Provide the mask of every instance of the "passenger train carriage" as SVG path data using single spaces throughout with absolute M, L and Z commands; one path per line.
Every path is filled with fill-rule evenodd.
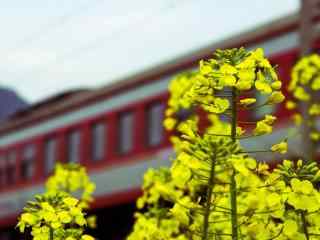
M 1 239 L 14 239 L 14 233 L 7 234 L 8 227 L 15 225 L 17 216 L 27 200 L 32 199 L 35 194 L 43 191 L 43 183 L 52 170 L 56 161 L 65 162 L 77 162 L 86 166 L 92 179 L 97 185 L 93 207 L 100 210 L 118 208 L 119 214 L 121 206 L 130 205 L 127 211 L 120 213 L 131 218 L 135 199 L 139 196 L 143 173 L 149 168 L 169 165 L 172 152 L 169 141 L 169 134 L 165 132 L 162 126 L 163 114 L 168 96 L 167 86 L 171 78 L 180 72 L 193 69 L 197 66 L 199 60 L 210 56 L 215 49 L 245 46 L 248 49 L 262 47 L 272 63 L 278 65 L 278 72 L 284 84 L 284 92 L 289 79 L 289 74 L 292 64 L 297 60 L 299 39 L 297 31 L 298 23 L 298 15 L 290 15 L 260 27 L 214 44 L 205 48 L 120 81 L 114 84 L 95 90 L 77 90 L 64 93 L 43 101 L 15 114 L 0 124 L 0 225 L 4 231 Z M 252 149 L 263 148 L 269 148 L 271 144 L 286 135 L 289 125 L 289 114 L 282 104 L 276 108 L 267 110 L 273 112 L 279 119 L 275 132 L 272 136 L 262 138 L 262 145 L 257 146 L 256 140 L 248 140 L 243 144 Z M 132 220 L 127 223 L 120 223 L 109 229 L 110 236 L 105 235 L 105 239 L 120 239 L 114 236 L 123 236 L 129 228 Z M 110 222 L 107 218 L 116 215 L 111 215 L 105 210 L 101 222 L 107 229 Z M 258 116 L 262 112 L 255 112 L 253 118 Z M 299 146 L 293 150 L 299 152 Z M 118 222 L 117 217 L 113 221 Z M 269 161 L 273 159 L 263 159 Z

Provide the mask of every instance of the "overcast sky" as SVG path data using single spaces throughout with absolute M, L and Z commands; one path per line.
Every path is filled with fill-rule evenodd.
M 297 10 L 299 2 L 298 0 L 183 0 L 70 0 L 30 0 L 26 1 L 16 0 L 0 2 L 0 27 L 1 31 L 0 46 L 0 60 L 1 84 L 15 89 L 18 93 L 29 101 L 33 102 L 68 89 L 83 87 L 98 87 L 107 84 L 131 73 L 142 70 L 188 52 L 273 19 Z

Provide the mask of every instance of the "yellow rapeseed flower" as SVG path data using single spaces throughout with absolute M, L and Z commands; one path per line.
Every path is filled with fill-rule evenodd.
M 229 64 L 225 63 L 227 64 L 223 64 L 220 68 L 220 72 L 223 74 L 227 74 L 225 75 L 229 74 L 233 74 L 237 73 L 237 69 L 233 66 Z
M 286 108 L 289 110 L 295 109 L 296 107 L 296 103 L 290 100 L 289 99 L 286 103 Z
M 164 126 L 166 130 L 171 131 L 169 130 L 173 130 L 176 125 L 177 121 L 176 119 L 169 117 L 171 118 L 166 118 L 163 123 Z
M 258 121 L 256 125 L 256 127 L 253 132 L 255 136 L 256 135 L 260 135 L 269 134 L 272 132 L 272 126 L 271 126 L 264 121 L 262 120 L 263 121 Z
M 320 115 L 320 104 L 312 104 L 309 110 L 309 114 L 312 115 L 316 116 L 314 115 Z
M 91 236 L 86 234 L 84 235 L 82 235 L 81 240 L 93 240 L 95 239 Z
M 279 91 L 274 91 L 276 92 L 272 92 L 272 93 L 269 97 L 267 101 L 268 104 L 277 104 L 282 102 L 283 100 L 284 102 L 285 96 Z
M 312 90 L 313 90 L 315 91 L 320 90 L 320 76 L 319 76 L 317 77 L 313 80 L 313 81 L 311 85 Z
M 241 99 L 240 102 L 240 104 L 244 106 L 248 106 L 253 104 L 257 101 L 256 100 L 255 98 L 244 98 L 246 99 Z
M 320 133 L 313 131 L 310 133 L 310 138 L 314 141 L 319 141 L 320 139 Z
M 283 141 L 282 141 L 279 143 L 272 146 L 271 149 L 273 152 L 277 152 L 283 154 L 287 153 L 288 147 L 287 141 L 285 140 Z
M 295 113 L 297 114 L 293 114 L 292 117 L 293 120 L 295 125 L 298 126 L 300 126 L 301 125 L 303 120 L 301 114 Z
M 293 93 L 294 97 L 298 99 L 298 100 L 305 101 L 309 101 L 310 99 L 310 95 L 305 91 L 303 87 L 296 87 Z
M 276 81 L 272 83 L 271 86 L 272 88 L 276 90 L 280 90 L 282 85 L 281 81 Z

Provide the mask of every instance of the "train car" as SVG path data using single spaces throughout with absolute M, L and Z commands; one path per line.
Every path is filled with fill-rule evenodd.
M 86 166 L 92 179 L 98 185 L 94 196 L 93 211 L 98 214 L 98 228 L 97 237 L 101 239 L 124 239 L 132 224 L 135 200 L 141 193 L 142 174 L 150 167 L 156 168 L 169 165 L 172 154 L 168 134 L 163 130 L 162 121 L 168 95 L 167 87 L 171 78 L 180 72 L 196 68 L 199 60 L 210 56 L 215 49 L 220 48 L 245 47 L 250 50 L 261 46 L 272 63 L 278 65 L 278 72 L 284 84 L 283 89 L 285 91 L 291 67 L 297 59 L 299 43 L 298 26 L 298 16 L 293 14 L 219 42 L 179 58 L 98 89 L 83 89 L 66 92 L 38 103 L 12 116 L 0 124 L 0 225 L 1 231 L 0 240 L 20 239 L 12 228 L 16 223 L 18 215 L 27 201 L 33 198 L 34 194 L 42 192 L 44 188 L 43 183 L 51 172 L 56 162 L 76 162 Z M 271 136 L 262 138 L 258 147 L 255 140 L 247 140 L 244 144 L 250 148 L 269 148 L 272 142 L 285 136 L 290 125 L 289 114 L 283 104 L 273 109 L 267 109 L 279 118 L 275 133 Z M 297 144 L 291 154 L 299 153 L 301 144 Z M 250 117 L 255 118 L 263 112 L 257 111 Z

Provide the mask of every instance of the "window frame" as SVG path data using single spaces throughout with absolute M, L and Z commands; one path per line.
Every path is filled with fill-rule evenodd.
M 83 140 L 82 138 L 83 134 L 82 127 L 79 125 L 75 125 L 77 126 L 73 126 L 65 131 L 64 137 L 65 141 L 65 157 L 64 161 L 67 163 L 72 163 L 81 164 L 82 162 L 82 148 Z M 77 155 L 77 161 L 71 161 L 71 157 L 70 159 L 71 154 L 69 150 L 70 148 L 70 143 L 69 141 L 72 133 L 78 133 L 79 135 L 79 140 L 77 150 L 78 150 Z
M 145 141 L 144 141 L 149 148 L 159 147 L 160 146 L 164 143 L 166 135 L 166 132 L 164 128 L 163 123 L 165 113 L 166 105 L 161 99 L 156 99 L 154 100 L 149 102 L 146 106 L 144 114 L 145 114 L 146 128 L 145 135 L 144 137 Z M 162 108 L 162 118 L 160 123 L 161 125 L 161 138 L 159 142 L 155 143 L 151 143 L 151 132 L 150 130 L 153 123 L 151 123 L 151 117 L 152 119 L 151 112 L 153 107 L 155 107 L 156 106 L 161 106 Z
M 34 141 L 28 141 L 28 142 L 24 144 L 21 146 L 20 159 L 20 176 L 22 181 L 29 181 L 35 178 L 36 174 L 36 169 L 38 164 L 37 160 L 38 148 L 39 148 L 38 144 Z M 26 159 L 25 156 L 25 152 L 27 147 L 33 147 L 33 157 L 29 159 Z M 28 172 L 24 177 L 23 170 L 25 162 L 27 162 L 27 168 L 30 168 L 31 166 L 31 175 L 29 176 L 27 176 Z M 16 157 L 16 162 L 18 158 L 18 154 Z
M 16 147 L 10 147 L 4 152 L 5 164 L 5 175 L 4 179 L 6 186 L 10 188 L 11 186 L 9 185 L 16 185 L 21 177 L 21 171 L 20 171 L 18 171 L 18 167 L 21 170 L 21 160 L 19 157 L 20 149 Z M 15 154 L 15 159 L 13 164 L 9 162 L 11 162 L 9 159 L 9 155 L 13 153 Z M 20 173 L 20 176 L 18 176 L 18 173 Z M 9 181 L 9 177 L 10 175 L 10 179 Z M 13 166 L 13 167 L 11 166 L 12 164 Z
M 100 118 L 90 121 L 89 126 L 89 141 L 90 145 L 89 154 L 89 159 L 91 164 L 97 164 L 103 162 L 107 157 L 109 153 L 108 143 L 109 139 L 108 137 L 109 135 L 109 130 L 110 126 L 109 121 L 105 118 Z M 94 154 L 95 156 L 94 149 L 95 149 L 94 146 L 95 142 L 94 137 L 94 126 L 100 125 L 99 124 L 103 125 L 103 130 L 104 134 L 103 135 L 103 150 L 102 155 L 100 159 L 95 159 Z
M 43 175 L 45 176 L 49 176 L 54 170 L 56 163 L 60 162 L 59 161 L 59 152 L 60 136 L 57 134 L 48 134 L 50 135 L 46 135 L 43 139 L 43 145 L 42 143 L 43 149 L 42 155 L 43 161 Z M 55 148 L 53 152 L 54 154 L 53 168 L 52 169 L 49 173 L 47 170 L 47 151 L 46 153 L 47 148 L 47 144 L 49 140 L 54 140 L 55 142 Z
M 135 148 L 135 127 L 134 129 L 136 114 L 136 109 L 132 108 L 127 108 L 122 110 L 117 113 L 117 126 L 116 130 L 117 134 L 117 143 L 116 150 L 117 148 L 117 153 L 119 156 L 123 156 L 129 154 L 133 152 Z M 121 129 L 121 120 L 122 116 L 127 115 L 127 114 L 131 114 L 131 131 L 130 138 L 131 136 L 130 148 L 127 150 L 123 151 L 123 149 L 121 149 L 122 142 Z

